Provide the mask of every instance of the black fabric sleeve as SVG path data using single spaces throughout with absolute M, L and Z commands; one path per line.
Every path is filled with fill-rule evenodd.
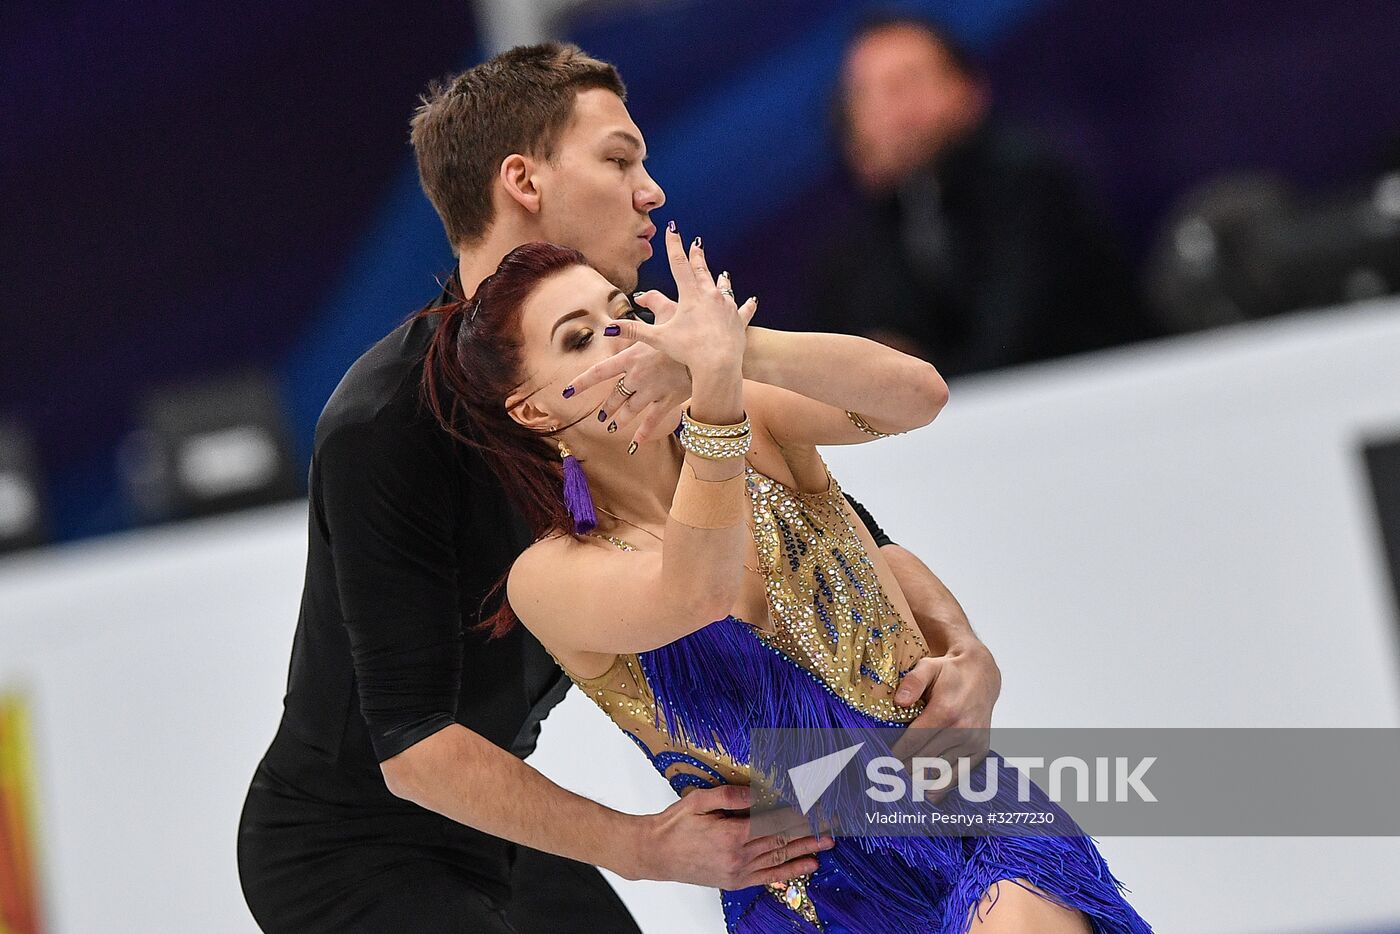
M 378 761 L 383 761 L 454 722 L 460 685 L 462 642 L 455 540 L 460 490 L 451 459 L 433 435 L 417 426 L 382 419 L 339 426 L 325 438 L 317 452 L 325 516 L 342 614 L 348 630 L 361 708 Z
M 881 547 L 894 543 L 865 507 L 848 493 L 843 491 L 843 494 L 870 533 L 877 547 Z

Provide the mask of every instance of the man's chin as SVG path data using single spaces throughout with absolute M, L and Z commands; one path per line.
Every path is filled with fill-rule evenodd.
M 639 279 L 638 267 L 624 264 L 615 264 L 611 267 L 598 269 L 615 287 L 630 295 L 636 290 Z

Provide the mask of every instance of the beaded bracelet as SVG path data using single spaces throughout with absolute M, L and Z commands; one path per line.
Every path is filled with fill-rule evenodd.
M 698 421 L 691 416 L 688 408 L 682 413 L 682 424 L 693 433 L 702 437 L 717 438 L 727 438 L 738 437 L 751 432 L 751 422 L 746 413 L 740 422 L 726 425 L 715 425 Z
M 872 428 L 863 417 L 853 411 L 847 410 L 846 414 L 855 426 L 864 432 L 878 438 L 890 437 L 895 435 L 904 434 L 904 432 L 882 432 Z
M 691 419 L 688 409 L 682 414 L 682 428 L 679 438 L 680 444 L 685 450 L 707 459 L 721 460 L 746 455 L 750 449 L 752 439 L 751 424 L 747 416 L 739 423 L 731 425 L 712 425 Z
M 681 446 L 686 450 L 706 459 L 721 460 L 734 457 L 742 457 L 750 451 L 752 435 L 747 434 L 734 438 L 709 438 L 698 436 L 687 430 L 683 430 L 679 438 Z

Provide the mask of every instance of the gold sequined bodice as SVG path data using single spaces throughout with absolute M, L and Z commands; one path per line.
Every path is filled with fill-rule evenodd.
M 890 723 L 907 723 L 922 711 L 922 703 L 903 708 L 892 703 L 900 677 L 928 652 L 921 633 L 891 604 L 856 528 L 857 523 L 834 476 L 828 471 L 828 490 L 812 493 L 794 490 L 746 464 L 746 486 L 752 506 L 751 528 L 772 626 L 771 632 L 753 626 L 752 633 L 769 648 L 814 675 L 832 695 L 875 719 Z M 624 654 L 603 674 L 589 679 L 564 671 L 647 755 L 678 791 L 724 783 L 749 784 L 749 768 L 722 749 L 705 748 L 668 733 L 656 715 L 655 699 L 637 654 Z M 632 549 L 625 540 L 608 537 L 619 548 Z
M 813 673 L 847 703 L 882 721 L 903 723 L 913 719 L 921 709 L 895 706 L 893 696 L 901 676 L 928 652 L 919 629 L 903 619 L 888 597 L 858 534 L 838 482 L 828 469 L 828 490 L 817 493 L 798 492 L 761 473 L 746 465 L 748 491 L 752 504 L 752 531 L 767 589 L 767 599 L 776 632 L 758 632 L 761 639 Z

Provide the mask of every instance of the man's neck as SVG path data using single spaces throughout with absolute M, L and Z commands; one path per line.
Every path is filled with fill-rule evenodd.
M 532 239 L 527 233 L 509 225 L 499 223 L 494 225 L 480 241 L 459 250 L 458 261 L 458 271 L 464 297 L 470 298 L 484 279 L 495 272 L 501 261 L 507 253 Z

